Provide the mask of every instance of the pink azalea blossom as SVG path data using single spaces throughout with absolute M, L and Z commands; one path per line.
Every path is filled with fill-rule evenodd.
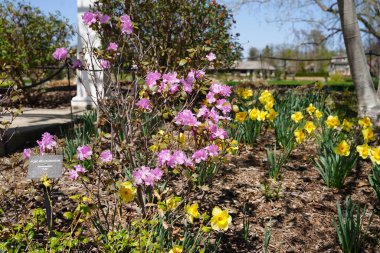
M 177 73 L 175 72 L 171 72 L 173 73 L 169 73 L 163 74 L 162 79 L 163 77 L 163 82 L 166 83 L 172 84 L 179 83 L 180 81 L 177 77 Z
M 210 90 L 212 92 L 215 94 L 219 94 L 226 97 L 230 96 L 230 95 L 232 91 L 230 86 L 217 84 L 218 83 L 215 83 L 211 85 Z
M 212 52 L 211 52 L 207 55 L 206 56 L 207 60 L 210 61 L 210 62 L 215 60 L 216 59 L 216 55 Z
M 82 16 L 83 23 L 86 25 L 90 26 L 95 23 L 97 22 L 97 15 L 95 13 L 89 12 L 85 12 Z
M 105 163 L 111 162 L 113 158 L 112 154 L 110 150 L 106 150 L 102 152 L 101 151 L 100 157 L 101 161 Z
M 219 129 L 216 125 L 212 125 L 209 129 L 212 134 L 212 136 L 211 134 L 212 140 L 217 139 L 224 139 L 228 138 L 228 134 L 224 129 L 220 128 Z
M 179 89 L 179 88 L 178 84 L 176 84 L 172 85 L 169 89 L 169 93 L 172 95 L 176 93 Z
M 212 119 L 215 124 L 217 124 L 219 121 L 221 117 L 218 112 L 215 108 L 216 107 L 212 107 L 208 115 L 208 117 Z
M 225 115 L 232 110 L 231 104 L 225 99 L 220 99 L 218 100 L 217 100 L 216 104 L 216 108 L 217 108 L 222 111 L 223 114 Z
M 83 69 L 83 65 L 81 61 L 82 60 L 76 59 L 75 59 L 72 65 L 72 67 L 74 70 L 79 69 Z
M 199 79 L 203 78 L 205 75 L 205 71 L 201 70 L 197 70 L 195 73 L 196 78 Z
M 56 147 L 57 144 L 54 138 L 54 136 L 47 132 L 46 132 L 42 135 L 42 139 L 38 141 L 37 140 L 37 145 L 38 143 L 40 149 L 40 153 L 42 154 L 44 153 L 46 149 L 51 150 L 55 147 Z
M 198 110 L 197 116 L 198 118 L 201 117 L 208 117 L 209 112 L 210 112 L 207 107 L 208 106 L 204 105 Z
M 108 23 L 109 19 L 110 21 L 110 16 L 109 16 L 106 14 L 100 14 L 100 12 L 97 16 L 98 19 L 101 24 L 105 24 Z
M 128 34 L 128 35 L 132 33 L 133 31 L 133 25 L 132 23 L 129 15 L 124 15 L 120 17 L 121 24 L 120 25 L 121 30 L 123 34 Z
M 195 151 L 193 155 L 192 154 L 192 159 L 193 159 L 195 163 L 200 163 L 202 161 L 206 161 L 208 157 L 208 155 L 205 149 L 201 149 L 196 151 Z
M 107 48 L 107 50 L 112 51 L 117 51 L 118 49 L 118 44 L 113 42 L 110 42 Z
M 84 166 L 79 165 L 75 165 L 74 167 L 76 172 L 79 173 L 84 173 L 88 171 L 83 167 Z
M 92 155 L 92 150 L 89 146 L 83 145 L 84 146 L 79 146 L 77 149 L 77 155 L 78 159 L 83 161 L 84 160 L 90 158 Z
M 172 168 L 174 168 L 178 165 L 182 165 L 185 164 L 187 158 L 184 152 L 180 150 L 176 150 L 178 151 L 175 151 L 168 162 L 168 166 Z
M 57 48 L 52 55 L 55 60 L 59 60 L 59 61 L 67 59 L 68 55 L 68 52 L 66 48 Z
M 100 59 L 99 62 L 102 69 L 109 69 L 111 67 L 111 63 L 107 60 L 103 59 Z
M 163 173 L 161 169 L 160 168 L 156 168 L 152 170 L 151 169 L 151 174 L 152 174 L 156 181 L 161 180 L 161 179 L 163 175 Z
M 216 102 L 215 93 L 214 93 L 210 91 L 209 91 L 206 96 L 206 98 L 207 102 L 211 104 L 215 102 Z
M 68 175 L 69 173 L 69 178 L 73 180 L 76 180 L 78 177 L 79 176 L 77 171 L 75 170 L 69 170 Z
M 162 175 L 162 171 L 158 168 L 157 168 L 153 170 L 146 166 L 140 166 L 142 167 L 136 169 L 132 174 L 134 179 L 135 184 L 139 185 L 144 183 L 145 185 L 149 186 L 153 186 L 155 182 L 161 179 Z
M 148 99 L 143 98 L 139 100 L 136 104 L 137 105 L 139 109 L 151 110 L 152 106 L 151 108 L 151 101 Z
M 24 149 L 23 152 L 23 158 L 24 160 L 28 160 L 30 158 L 31 154 L 31 149 L 27 148 L 29 149 Z
M 190 110 L 186 109 L 178 114 L 175 118 L 175 123 L 179 125 L 188 126 L 199 126 L 200 124 L 200 122 L 198 122 L 196 117 L 195 116 Z
M 158 166 L 162 167 L 163 166 L 168 162 L 170 161 L 171 157 L 171 151 L 169 150 L 163 150 L 159 152 L 157 156 L 158 156 L 157 162 L 158 160 Z
M 148 72 L 146 78 L 146 84 L 147 84 L 149 88 L 151 88 L 156 85 L 157 85 L 157 81 L 161 78 L 161 74 L 157 71 L 153 72 Z
M 219 148 L 218 146 L 214 144 L 215 145 L 212 145 L 205 147 L 205 151 L 206 149 L 207 151 L 208 152 L 209 156 L 214 157 L 218 155 L 219 153 Z

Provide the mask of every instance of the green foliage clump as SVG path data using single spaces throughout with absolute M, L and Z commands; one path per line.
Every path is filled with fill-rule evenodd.
M 45 70 L 34 68 L 40 66 L 45 66 L 53 64 L 52 54 L 55 48 L 68 46 L 70 37 L 73 35 L 73 29 L 68 20 L 61 17 L 59 13 L 46 15 L 38 8 L 33 7 L 26 3 L 21 2 L 17 3 L 6 0 L 0 3 L 0 72 L 6 72 L 9 79 L 19 86 L 24 86 L 27 80 L 31 80 L 32 83 L 41 79 L 45 75 Z

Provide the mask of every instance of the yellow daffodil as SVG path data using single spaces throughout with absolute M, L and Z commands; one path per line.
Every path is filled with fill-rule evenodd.
M 299 144 L 303 142 L 305 138 L 305 134 L 303 130 L 301 129 L 297 129 L 294 131 L 294 135 L 296 139 L 296 142 Z
M 179 140 L 178 140 L 180 144 L 184 144 L 186 140 L 185 134 L 181 132 L 179 135 Z
M 353 123 L 346 119 L 344 119 L 342 123 L 342 127 L 344 131 L 349 132 L 350 132 L 353 125 Z
M 171 253 L 182 253 L 183 251 L 183 247 L 178 245 L 176 245 L 168 252 Z
M 358 120 L 359 125 L 363 128 L 365 129 L 370 127 L 372 126 L 372 122 L 370 118 L 366 116 L 364 117 L 363 118 Z
M 198 209 L 198 205 L 197 203 L 193 203 L 193 204 L 190 205 L 190 204 L 185 205 L 184 210 L 185 208 L 185 212 L 191 224 L 192 223 L 193 223 L 194 218 L 199 218 L 200 216 Z
M 260 110 L 256 108 L 254 108 L 250 110 L 249 115 L 250 119 L 253 120 L 257 120 L 259 116 L 260 112 Z
M 350 147 L 346 141 L 344 140 L 342 141 L 341 141 L 335 149 L 334 148 L 335 153 L 341 156 L 349 156 L 350 152 Z
M 236 140 L 232 140 L 230 143 L 230 145 L 227 149 L 227 151 L 229 154 L 233 154 L 234 152 L 238 150 L 238 141 Z
M 214 207 L 212 211 L 211 225 L 212 229 L 217 231 L 222 230 L 226 231 L 228 228 L 228 227 L 232 220 L 231 216 L 228 214 L 228 210 L 224 210 L 224 212 L 221 208 L 217 207 Z
M 266 117 L 267 113 L 266 111 L 259 111 L 259 113 L 257 119 L 259 121 L 264 121 Z
M 273 108 L 275 101 L 273 97 L 271 96 L 267 98 L 265 102 L 265 110 L 269 110 L 268 111 Z
M 291 118 L 294 122 L 298 123 L 303 119 L 303 115 L 302 112 L 299 111 L 294 113 L 291 115 Z
M 334 129 L 338 127 L 340 124 L 340 122 L 338 116 L 334 116 L 330 115 L 330 117 L 329 115 L 325 122 L 327 127 L 330 128 L 334 128 Z
M 272 94 L 267 90 L 266 90 L 262 92 L 259 98 L 260 103 L 264 105 L 266 104 L 266 101 L 272 97 Z
M 322 116 L 323 115 L 322 112 L 320 112 L 317 108 L 315 111 L 315 117 L 319 120 Z
M 309 134 L 313 132 L 316 128 L 313 122 L 311 121 L 306 121 L 304 128 Z
M 310 103 L 306 110 L 311 117 L 316 110 L 316 106 L 315 108 L 312 103 Z
M 247 116 L 247 112 L 238 112 L 237 114 L 236 112 L 235 120 L 239 122 L 243 122 L 242 123 L 246 120 Z
M 371 148 L 370 153 L 370 159 L 374 162 L 379 165 L 380 163 L 380 146 L 378 146 L 374 148 Z
M 244 88 L 246 89 L 243 89 L 241 93 L 241 97 L 244 99 L 248 99 L 253 96 L 253 92 L 252 89 L 248 88 Z
M 356 149 L 359 154 L 359 156 L 363 158 L 364 159 L 368 158 L 370 155 L 370 150 L 371 150 L 369 146 L 366 143 L 362 145 L 358 145 L 356 148 Z
M 267 117 L 270 122 L 274 122 L 272 121 L 277 117 L 278 113 L 273 109 L 270 109 L 268 112 L 268 113 Z
M 124 203 L 128 203 L 132 201 L 134 199 L 136 192 L 136 188 L 134 187 L 133 186 L 131 182 L 128 181 L 120 183 L 119 188 L 119 194 L 121 198 Z
M 365 143 L 375 140 L 375 135 L 371 128 L 364 128 L 363 130 L 362 128 L 362 132 L 363 138 Z

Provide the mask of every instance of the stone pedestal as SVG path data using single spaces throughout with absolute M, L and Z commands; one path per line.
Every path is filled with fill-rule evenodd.
M 97 101 L 103 94 L 103 71 L 101 71 L 98 61 L 90 54 L 90 48 L 97 47 L 100 45 L 100 41 L 95 32 L 82 22 L 82 15 L 91 9 L 88 8 L 94 3 L 90 0 L 77 0 L 77 17 L 78 33 L 77 58 L 81 60 L 88 69 L 89 70 L 77 70 L 77 95 L 72 98 L 71 104 L 73 108 L 92 108 L 96 107 Z M 86 52 L 84 56 L 80 53 L 84 51 Z

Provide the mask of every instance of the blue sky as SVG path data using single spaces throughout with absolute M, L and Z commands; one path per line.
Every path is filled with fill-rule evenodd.
M 290 28 L 285 26 L 280 26 L 275 23 L 266 22 L 266 13 L 256 10 L 251 6 L 245 6 L 234 13 L 236 24 L 233 30 L 234 33 L 240 33 L 240 42 L 244 48 L 246 55 L 250 46 L 254 46 L 260 49 L 265 47 L 265 45 L 269 44 L 292 43 L 292 36 L 290 36 L 291 32 Z M 59 11 L 65 17 L 69 19 L 71 23 L 75 25 L 77 21 L 76 12 L 76 0 L 26 0 L 32 5 L 40 8 L 44 13 Z M 76 40 L 74 38 L 73 43 L 75 44 Z

